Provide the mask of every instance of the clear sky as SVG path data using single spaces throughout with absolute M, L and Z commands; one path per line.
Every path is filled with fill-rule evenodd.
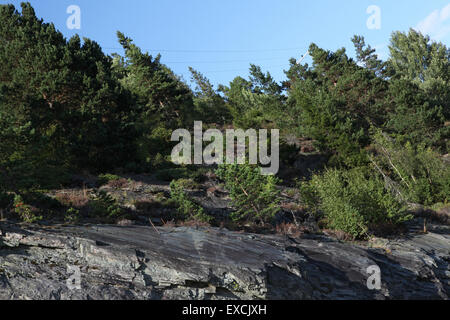
M 352 56 L 354 51 L 350 39 L 355 34 L 364 35 L 368 43 L 377 48 L 382 57 L 387 56 L 390 33 L 397 30 L 406 31 L 412 27 L 430 35 L 435 39 L 450 46 L 450 0 L 318 0 L 312 1 L 298 0 L 114 0 L 30 0 L 39 17 L 52 22 L 68 38 L 76 33 L 97 41 L 106 53 L 121 52 L 116 39 L 116 31 L 120 30 L 133 39 L 138 46 L 154 55 L 160 52 L 164 63 L 185 79 L 189 80 L 188 65 L 203 73 L 215 84 L 221 83 L 226 84 L 238 75 L 247 77 L 249 63 L 255 63 L 271 73 L 277 80 L 284 80 L 283 69 L 287 69 L 289 57 L 300 58 L 306 51 L 310 43 L 314 42 L 321 47 L 332 50 L 345 46 Z M 66 12 L 69 5 L 78 5 L 81 11 L 81 30 L 69 30 L 66 22 L 70 15 Z M 0 4 L 11 3 L 18 7 L 21 1 L 9 0 L 0 0 Z M 367 9 L 376 5 L 380 11 L 380 20 L 375 11 Z

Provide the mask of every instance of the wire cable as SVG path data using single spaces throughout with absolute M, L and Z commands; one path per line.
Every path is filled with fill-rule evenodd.
M 171 50 L 163 49 L 165 50 L 157 49 L 146 49 L 146 51 L 151 52 L 164 52 L 171 53 L 169 52 L 188 53 L 232 53 L 253 52 L 277 52 L 288 51 L 301 50 L 305 48 L 285 48 L 283 49 L 262 49 L 240 50 L 180 50 Z M 120 47 L 103 47 L 103 49 L 112 50 L 121 50 L 124 48 Z

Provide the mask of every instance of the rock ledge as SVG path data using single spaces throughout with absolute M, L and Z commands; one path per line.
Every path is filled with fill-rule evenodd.
M 450 294 L 450 231 L 448 226 L 433 226 L 428 234 L 410 234 L 406 239 L 384 240 L 371 246 L 342 243 L 323 236 L 312 236 L 296 239 L 279 236 L 246 234 L 211 228 L 153 228 L 137 226 L 27 227 L 0 223 L 0 299 L 448 299 Z M 381 290 L 368 290 L 367 285 L 367 267 L 377 265 L 381 271 Z M 68 266 L 78 268 L 81 274 L 81 290 L 67 288 L 67 279 L 71 276 Z

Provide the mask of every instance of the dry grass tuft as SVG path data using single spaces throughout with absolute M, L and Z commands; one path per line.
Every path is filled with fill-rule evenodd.
M 76 190 L 60 193 L 55 196 L 55 198 L 63 205 L 69 207 L 81 208 L 87 205 L 89 201 L 89 197 L 85 188 L 84 190 L 80 190 L 74 191 Z
M 304 234 L 304 230 L 300 227 L 292 223 L 284 223 L 284 222 L 276 226 L 276 232 L 279 234 L 292 237 L 294 238 L 298 238 L 302 236 Z
M 342 241 L 352 241 L 355 239 L 351 235 L 345 232 L 340 230 L 335 230 L 326 229 L 322 230 L 324 234 L 328 236 L 336 239 Z
M 121 179 L 113 180 L 109 181 L 106 185 L 114 189 L 118 189 L 127 188 L 129 185 L 130 184 L 128 180 L 124 178 L 119 178 Z

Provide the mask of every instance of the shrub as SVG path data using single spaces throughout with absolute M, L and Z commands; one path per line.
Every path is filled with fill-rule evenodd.
M 397 187 L 399 192 L 407 201 L 421 204 L 429 206 L 439 202 L 447 203 L 450 199 L 450 166 L 446 165 L 438 153 L 434 152 L 431 148 L 427 148 L 423 145 L 415 146 L 409 143 L 402 145 L 379 131 L 375 136 L 375 149 L 376 153 L 372 160 L 375 166 L 382 175 L 391 178 Z
M 77 223 L 80 219 L 80 212 L 79 210 L 72 207 L 68 209 L 64 218 L 64 220 L 68 223 Z
M 171 193 L 171 199 L 176 203 L 178 212 L 184 220 L 195 220 L 201 222 L 208 222 L 208 223 L 212 221 L 212 217 L 207 215 L 202 207 L 196 203 L 189 199 L 188 195 L 183 191 L 183 186 L 176 181 L 172 181 L 170 185 Z
M 396 225 L 411 218 L 411 216 L 406 214 L 403 204 L 395 198 L 391 192 L 385 189 L 384 182 L 381 178 L 370 172 L 368 168 L 363 167 L 349 170 L 327 169 L 322 175 L 314 175 L 309 182 L 302 182 L 300 188 L 301 197 L 304 204 L 313 210 L 324 214 L 327 227 L 336 230 L 340 230 L 349 234 L 354 238 L 367 238 L 371 229 L 383 224 L 392 224 Z
M 14 207 L 13 211 L 19 216 L 21 220 L 27 223 L 33 223 L 43 219 L 43 217 L 38 215 L 37 214 L 37 210 L 30 205 L 26 204 L 23 199 L 21 195 L 16 195 L 14 198 Z
M 180 185 L 183 189 L 187 189 L 194 190 L 199 189 L 200 185 L 195 181 L 191 178 L 184 178 L 176 180 L 176 183 Z
M 112 174 L 100 174 L 98 177 L 98 184 L 101 186 L 107 184 L 111 182 L 120 180 L 121 178 L 122 177 Z
M 216 171 L 217 176 L 225 182 L 225 187 L 230 193 L 236 211 L 232 213 L 232 220 L 237 221 L 245 219 L 262 223 L 271 221 L 275 215 L 279 210 L 279 191 L 275 185 L 281 181 L 273 175 L 265 176 L 261 174 L 259 168 L 246 164 L 242 165 L 234 164 L 225 164 L 220 166 Z
M 47 215 L 53 213 L 58 212 L 62 207 L 61 203 L 57 200 L 41 192 L 35 191 L 37 192 L 27 192 L 22 195 L 24 199 L 25 203 L 29 204 L 34 207 L 38 208 Z
M 97 191 L 92 197 L 88 204 L 91 210 L 91 214 L 96 217 L 101 217 L 116 218 L 120 216 L 123 212 L 116 200 L 110 196 L 110 195 L 103 191 Z

